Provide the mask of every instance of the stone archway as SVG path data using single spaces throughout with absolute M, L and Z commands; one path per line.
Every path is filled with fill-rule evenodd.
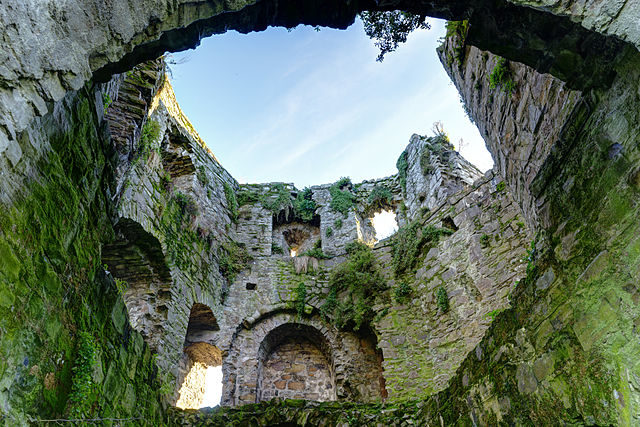
M 325 364 L 324 383 L 335 384 L 335 400 L 366 402 L 378 401 L 385 395 L 381 362 L 376 347 L 375 339 L 369 336 L 361 336 L 351 332 L 340 331 L 323 321 L 319 316 L 299 317 L 296 313 L 285 311 L 269 313 L 252 323 L 245 322 L 238 330 L 232 340 L 228 354 L 223 363 L 223 370 L 225 377 L 222 396 L 222 405 L 233 406 L 251 403 L 276 397 L 292 397 L 302 390 L 294 390 L 302 385 L 296 384 L 290 389 L 291 393 L 270 393 L 276 390 L 286 390 L 287 383 L 294 378 L 285 378 L 284 388 L 279 389 L 274 383 L 283 379 L 275 379 L 277 368 L 270 371 L 275 357 L 286 357 L 291 366 L 296 363 L 297 352 L 312 351 L 320 364 Z M 334 400 L 332 392 L 317 396 L 317 400 Z M 265 378 L 273 381 L 273 387 L 265 394 Z M 305 332 L 307 340 L 301 340 L 299 332 Z M 308 372 L 307 365 L 294 368 Z
M 325 337 L 314 327 L 298 323 L 287 323 L 277 327 L 269 332 L 260 345 L 258 352 L 258 377 L 256 389 L 256 398 L 258 402 L 267 400 L 292 398 L 319 401 L 331 401 L 336 400 L 335 372 L 332 361 L 331 349 Z

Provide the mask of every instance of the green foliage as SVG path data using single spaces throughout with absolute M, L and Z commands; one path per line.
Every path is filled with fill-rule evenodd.
M 104 112 L 106 112 L 111 104 L 112 104 L 112 100 L 109 94 L 105 92 L 106 93 L 102 93 L 102 98 L 103 102 Z
M 331 196 L 330 207 L 333 211 L 341 213 L 346 217 L 347 217 L 349 211 L 353 209 L 356 196 L 351 191 L 352 184 L 350 178 L 344 177 L 330 187 L 329 191 Z
M 226 243 L 223 243 L 218 249 L 218 261 L 220 273 L 231 283 L 235 280 L 236 275 L 247 268 L 252 259 L 243 243 L 238 243 L 234 241 L 230 241 Z
M 372 209 L 382 208 L 391 204 L 393 197 L 391 190 L 387 186 L 383 185 L 376 185 L 371 192 L 367 198 L 367 202 Z
M 343 223 L 342 219 L 338 218 L 339 219 L 334 220 L 334 226 L 336 229 L 340 229 L 342 227 Z
M 376 260 L 372 250 L 364 244 L 358 241 L 347 244 L 346 249 L 348 257 L 347 261 L 337 266 L 331 273 L 329 279 L 330 291 L 321 311 L 325 317 L 330 319 L 338 328 L 352 328 L 358 331 L 362 325 L 370 322 L 374 316 L 373 307 L 375 299 L 381 292 L 387 289 L 386 283 L 378 270 Z M 341 300 L 337 297 L 343 296 Z
M 260 202 L 260 203 L 264 202 L 265 198 L 262 194 L 256 191 L 241 188 L 237 193 L 237 202 L 239 207 Z
M 311 189 L 307 187 L 302 191 L 298 193 L 296 198 L 293 202 L 294 213 L 296 217 L 304 221 L 308 222 L 312 221 L 315 213 L 316 208 L 316 204 L 312 197 L 312 193 Z
M 376 39 L 375 44 L 381 51 L 376 61 L 382 61 L 385 54 L 395 51 L 400 43 L 406 42 L 408 34 L 417 29 L 430 29 L 430 25 L 426 21 L 426 15 L 418 15 L 402 11 L 375 11 L 373 12 L 362 12 L 360 16 L 363 22 L 366 35 L 372 39 Z
M 224 181 L 223 185 L 225 196 L 227 203 L 228 208 L 230 212 L 231 219 L 235 222 L 238 218 L 238 203 L 236 197 L 235 192 L 231 186 L 231 185 Z
M 403 274 L 412 272 L 421 256 L 425 253 L 427 249 L 437 244 L 441 236 L 453 234 L 453 231 L 447 228 L 440 228 L 429 225 L 423 226 L 417 221 L 413 221 L 399 229 L 392 241 L 392 263 L 395 275 L 398 277 Z
M 496 317 L 506 309 L 496 309 L 486 313 L 484 317 L 487 319 L 495 320 Z
M 403 303 L 407 301 L 412 292 L 411 286 L 405 281 L 401 281 L 395 289 L 394 292 L 394 296 L 397 303 Z
M 436 295 L 436 304 L 442 313 L 446 313 L 449 309 L 449 299 L 445 288 L 440 286 L 437 290 Z
M 407 156 L 407 152 L 403 151 L 396 162 L 396 166 L 398 170 L 398 175 L 401 187 L 406 194 L 406 185 L 408 166 Z
M 501 182 L 497 184 L 496 189 L 498 192 L 503 193 L 506 189 L 506 185 L 505 181 L 501 181 Z
M 331 257 L 323 252 L 321 248 L 317 247 L 312 249 L 308 250 L 301 254 L 302 256 L 306 256 L 313 257 L 319 259 L 327 259 L 331 258 Z
M 285 210 L 285 214 L 288 219 L 291 210 L 292 212 L 293 206 L 291 196 L 291 192 L 286 188 L 284 184 L 279 183 L 274 185 L 271 194 L 276 196 L 267 199 L 263 202 L 263 206 L 274 214 L 277 214 L 283 210 Z
M 325 232 L 326 237 L 331 237 L 333 234 L 333 229 L 330 225 L 329 228 L 328 226 Z
M 272 243 L 272 254 L 284 254 L 284 252 L 283 248 L 275 243 Z
M 483 247 L 485 247 L 489 246 L 490 240 L 490 239 L 489 235 L 485 234 L 483 234 L 480 238 L 480 242 Z
M 468 32 L 469 24 L 468 20 L 461 21 L 447 21 L 446 25 L 446 38 L 451 39 L 454 44 L 453 49 L 455 57 L 454 58 L 458 66 L 462 66 L 465 55 L 466 37 Z
M 73 376 L 71 393 L 69 394 L 70 414 L 75 417 L 84 417 L 90 415 L 93 404 L 97 396 L 96 386 L 93 382 L 92 377 L 93 369 L 96 362 L 96 344 L 93 335 L 82 330 L 78 335 L 76 354 L 73 369 Z
M 429 138 L 423 148 L 420 157 L 420 164 L 423 175 L 427 175 L 432 174 L 435 170 L 435 166 L 432 164 L 431 159 L 432 154 L 438 157 L 442 163 L 447 163 L 447 152 L 452 151 L 454 148 L 451 143 L 448 136 L 439 122 L 434 124 L 434 136 Z
M 303 317 L 306 303 L 307 293 L 306 285 L 304 281 L 300 281 L 298 285 L 295 290 L 295 303 L 296 311 L 299 317 Z
M 119 294 L 121 295 L 125 292 L 129 285 L 128 284 L 126 281 L 118 278 L 114 278 L 115 284 Z
M 500 88 L 510 96 L 512 95 L 516 88 L 516 84 L 513 79 L 513 75 L 510 69 L 508 61 L 504 58 L 499 58 L 495 67 L 490 76 L 490 89 Z
M 148 159 L 148 157 L 151 152 L 151 147 L 154 142 L 157 141 L 160 136 L 160 126 L 158 122 L 154 120 L 150 119 L 146 121 L 143 127 L 140 140 L 139 150 L 139 154 L 137 159 L 144 161 Z
M 205 167 L 203 166 L 199 166 L 197 172 L 197 178 L 202 185 L 206 187 L 209 183 L 209 179 L 206 173 Z
M 177 205 L 179 209 L 179 216 L 176 218 L 180 224 L 184 224 L 185 219 L 189 222 L 198 214 L 198 208 L 197 204 L 193 198 L 189 195 L 179 192 L 177 192 L 173 197 L 173 199 Z

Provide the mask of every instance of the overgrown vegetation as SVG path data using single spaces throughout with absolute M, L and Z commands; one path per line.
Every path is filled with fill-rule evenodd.
M 290 191 L 281 183 L 277 183 L 272 187 L 271 196 L 263 201 L 263 206 L 275 215 L 284 210 L 285 212 L 286 219 L 289 219 L 291 214 L 293 211 L 293 205 Z
M 243 188 L 240 188 L 236 195 L 237 201 L 239 207 L 260 202 L 261 204 L 266 198 L 259 192 Z
M 394 297 L 397 303 L 401 304 L 407 302 L 412 292 L 411 287 L 407 281 L 401 281 L 397 286 L 394 291 Z
M 506 183 L 505 181 L 501 181 L 501 182 L 497 184 L 496 189 L 497 192 L 503 193 L 506 189 Z
M 284 252 L 283 248 L 275 243 L 272 243 L 272 248 L 271 246 L 272 252 L 272 254 L 284 254 Z
M 329 228 L 328 226 L 325 232 L 326 237 L 331 237 L 333 234 L 333 229 L 330 225 Z
M 70 415 L 74 417 L 81 418 L 90 415 L 92 405 L 96 398 L 97 390 L 92 378 L 95 362 L 96 364 L 96 344 L 93 335 L 84 331 L 80 331 L 78 337 L 74 365 L 72 369 L 73 373 L 72 388 L 69 395 Z
M 516 84 L 513 78 L 513 75 L 508 62 L 505 58 L 499 58 L 496 65 L 493 70 L 490 76 L 490 89 L 495 90 L 493 89 L 499 88 L 510 96 L 512 95 L 516 88 Z
M 353 209 L 356 196 L 351 192 L 352 182 L 348 177 L 343 177 L 331 186 L 329 190 L 331 196 L 330 207 L 333 211 L 341 213 L 347 218 L 349 212 Z
M 304 281 L 300 281 L 298 285 L 295 290 L 295 304 L 296 310 L 298 317 L 302 317 L 304 314 L 306 302 L 307 294 L 307 290 L 306 285 Z
M 342 219 L 338 218 L 339 219 L 334 220 L 334 226 L 336 229 L 340 229 L 342 227 L 343 223 Z
M 450 39 L 455 43 L 453 46 L 453 57 L 447 55 L 447 60 L 449 67 L 455 61 L 458 66 L 462 66 L 465 55 L 466 39 L 469 27 L 469 23 L 467 19 L 462 21 L 447 21 L 445 25 L 446 27 L 446 39 Z
M 437 157 L 442 163 L 446 165 L 448 164 L 447 153 L 454 150 L 447 133 L 444 130 L 441 122 L 435 122 L 433 128 L 434 135 L 428 138 L 427 142 L 424 146 L 420 156 L 420 168 L 424 176 L 434 173 L 436 169 L 431 160 L 433 155 Z
M 151 148 L 153 143 L 160 137 L 160 125 L 156 120 L 148 119 L 142 129 L 137 160 L 146 161 L 151 152 Z
M 312 249 L 308 250 L 301 254 L 303 256 L 307 256 L 319 259 L 327 259 L 331 258 L 330 256 L 324 253 L 320 247 L 315 247 Z
M 217 251 L 219 268 L 220 273 L 231 283 L 235 280 L 236 275 L 247 268 L 252 259 L 247 250 L 244 244 L 233 241 L 225 242 L 219 247 Z
M 312 190 L 307 187 L 297 194 L 296 198 L 293 202 L 294 213 L 296 217 L 304 221 L 308 222 L 312 221 L 315 214 L 316 206 L 315 202 L 312 198 Z
M 430 25 L 426 21 L 426 15 L 419 15 L 402 11 L 375 11 L 373 12 L 362 12 L 360 16 L 363 22 L 366 35 L 375 41 L 375 45 L 381 50 L 376 61 L 383 61 L 385 54 L 395 51 L 400 43 L 406 42 L 408 34 L 417 29 L 430 29 Z
M 381 184 L 382 185 L 376 185 L 372 190 L 367 199 L 367 202 L 371 210 L 381 209 L 390 205 L 392 201 L 393 197 L 391 190 L 385 185 Z
M 449 300 L 448 295 L 445 288 L 443 287 L 439 287 L 436 292 L 436 304 L 442 313 L 444 313 L 448 312 L 449 308 Z
M 209 179 L 206 173 L 206 170 L 204 166 L 199 166 L 197 170 L 197 178 L 200 183 L 205 187 L 209 184 Z
M 402 190 L 406 193 L 407 172 L 408 170 L 407 152 L 403 151 L 396 162 L 396 166 L 398 170 L 398 175 L 400 183 Z
M 227 203 L 228 208 L 230 212 L 231 218 L 234 222 L 238 220 L 238 203 L 236 197 L 235 192 L 231 185 L 224 181 L 223 185 L 225 196 Z
M 364 244 L 358 241 L 349 243 L 346 247 L 348 257 L 347 261 L 337 266 L 331 273 L 329 279 L 330 290 L 325 303 L 321 308 L 321 313 L 339 328 L 351 328 L 358 331 L 361 326 L 370 322 L 374 316 L 373 306 L 375 300 L 387 287 L 383 277 L 378 270 L 376 260 L 372 250 Z
M 447 228 L 441 228 L 430 225 L 422 226 L 419 221 L 413 221 L 399 229 L 392 241 L 392 264 L 395 275 L 399 277 L 404 274 L 413 272 L 419 259 L 424 255 L 427 250 L 437 244 L 441 236 L 449 235 L 454 232 Z
M 104 110 L 105 114 L 106 112 L 112 103 L 112 100 L 109 94 L 105 92 L 106 93 L 102 93 L 102 97 Z

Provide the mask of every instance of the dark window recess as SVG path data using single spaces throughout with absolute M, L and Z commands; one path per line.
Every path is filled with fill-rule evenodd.
M 257 286 L 257 284 L 253 283 L 251 283 L 247 282 L 246 285 L 246 289 L 249 290 L 255 290 Z
M 458 231 L 458 227 L 455 224 L 453 220 L 450 216 L 446 217 L 442 220 L 442 226 L 445 228 L 447 228 L 455 232 L 456 231 Z

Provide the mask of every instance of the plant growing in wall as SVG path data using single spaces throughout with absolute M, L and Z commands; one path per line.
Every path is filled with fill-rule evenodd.
M 440 286 L 436 292 L 436 304 L 442 313 L 446 313 L 449 309 L 449 299 L 445 288 Z
M 264 195 L 256 191 L 241 187 L 237 193 L 237 202 L 239 207 L 260 202 L 260 203 L 264 203 L 265 199 Z
M 469 20 L 464 20 L 462 21 L 447 21 L 446 25 L 446 34 L 445 38 L 451 40 L 454 54 L 453 57 L 447 59 L 448 65 L 451 66 L 454 60 L 459 67 L 463 65 L 465 55 L 466 39 L 469 27 Z
M 331 196 L 330 207 L 333 211 L 342 213 L 344 217 L 347 217 L 348 213 L 353 209 L 356 196 L 351 191 L 352 184 L 350 178 L 344 177 L 332 185 L 329 190 Z
M 516 84 L 513 77 L 508 61 L 504 58 L 499 58 L 496 65 L 493 70 L 490 76 L 490 89 L 495 90 L 493 89 L 499 88 L 510 96 L 512 95 L 516 88 Z
M 96 386 L 93 382 L 92 376 L 95 363 L 96 353 L 96 344 L 93 335 L 85 331 L 80 331 L 78 337 L 74 365 L 72 369 L 73 375 L 71 390 L 69 397 L 70 413 L 73 417 L 82 418 L 91 415 L 91 410 L 97 396 Z
M 394 291 L 394 297 L 397 303 L 401 304 L 407 302 L 412 292 L 411 287 L 407 281 L 401 281 L 397 286 Z
M 226 278 L 229 283 L 232 283 L 238 273 L 246 269 L 253 258 L 249 254 L 244 244 L 233 241 L 228 241 L 220 246 L 217 250 L 219 270 L 222 276 Z
M 298 317 L 302 317 L 304 315 L 307 295 L 307 290 L 306 285 L 304 281 L 300 281 L 298 285 L 295 290 L 295 304 L 296 310 Z
M 283 211 L 287 220 L 289 219 L 294 211 L 294 208 L 290 191 L 281 183 L 277 183 L 272 188 L 269 193 L 265 198 L 262 205 L 276 215 Z
M 154 142 L 157 141 L 160 136 L 160 126 L 158 122 L 149 118 L 143 126 L 139 145 L 138 154 L 136 161 L 146 161 L 151 153 L 151 147 Z
M 452 234 L 454 232 L 447 228 L 441 228 L 430 225 L 422 226 L 417 219 L 399 229 L 392 241 L 392 264 L 395 275 L 399 277 L 403 274 L 413 272 L 418 261 L 426 252 L 427 250 L 436 245 L 441 237 Z
M 350 242 L 346 247 L 348 257 L 347 261 L 337 266 L 331 273 L 329 279 L 330 289 L 325 303 L 321 309 L 322 314 L 340 328 L 351 328 L 358 331 L 363 324 L 370 322 L 374 316 L 373 308 L 376 297 L 385 297 L 381 293 L 387 289 L 387 285 L 378 269 L 375 257 L 371 248 L 360 242 Z
M 223 186 L 225 196 L 232 221 L 236 222 L 238 218 L 238 203 L 236 197 L 235 192 L 231 186 L 231 185 L 224 181 Z
M 197 178 L 200 183 L 205 187 L 209 184 L 209 179 L 206 173 L 206 170 L 204 166 L 199 166 L 197 170 Z
M 367 199 L 367 203 L 370 210 L 375 210 L 383 208 L 390 205 L 393 199 L 393 195 L 391 191 L 387 186 L 381 184 L 375 186 L 372 190 Z
M 312 190 L 308 187 L 298 193 L 296 198 L 293 202 L 294 213 L 296 217 L 301 219 L 303 221 L 309 222 L 313 220 L 316 208 L 316 204 L 312 197 Z

